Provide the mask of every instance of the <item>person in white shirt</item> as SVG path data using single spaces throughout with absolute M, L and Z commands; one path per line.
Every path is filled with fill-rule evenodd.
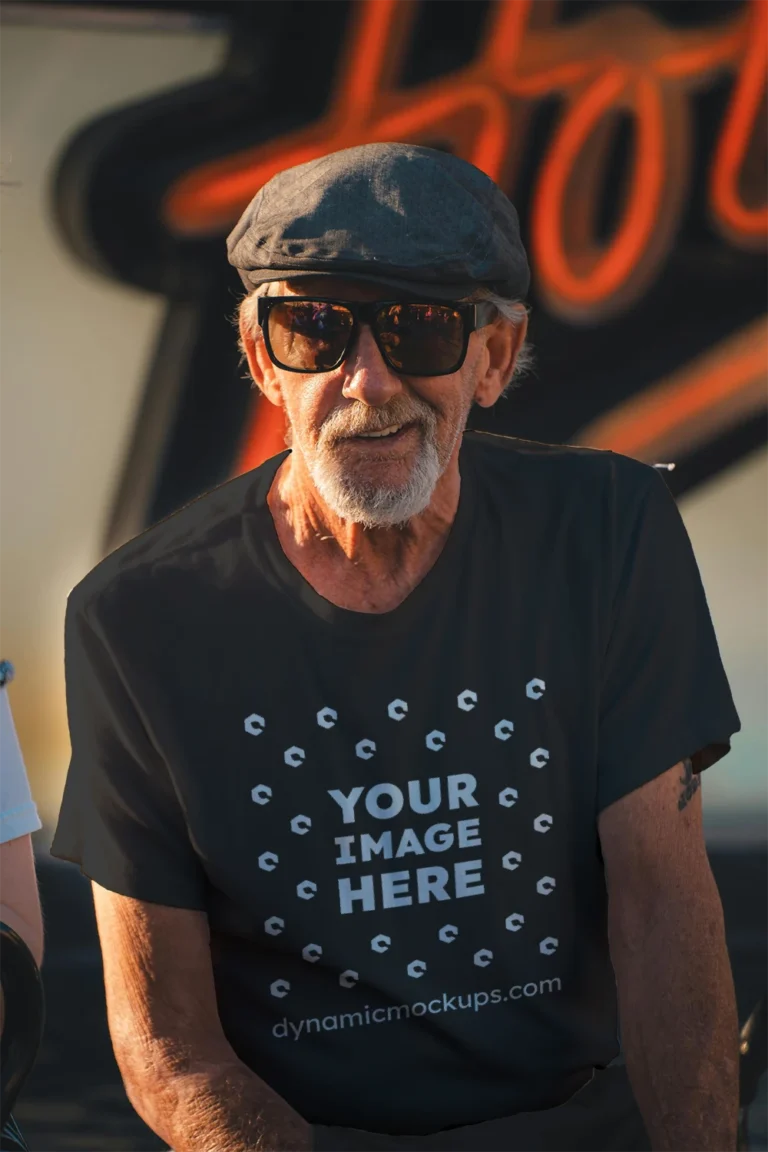
M 38 967 L 42 964 L 44 935 L 43 920 L 32 845 L 32 833 L 43 827 L 31 791 L 11 711 L 6 685 L 13 679 L 14 671 L 9 661 L 1 660 L 0 665 L 0 920 L 3 924 L 4 947 L 7 926 L 20 937 L 31 953 Z M 0 1149 L 26 1152 L 27 1146 L 13 1116 L 3 1117 L 3 1126 L 0 1132 Z M 5 1028 L 5 1001 L 3 991 L 0 987 L 0 1031 Z
M 0 919 L 17 932 L 28 946 L 39 968 L 43 958 L 43 921 L 32 846 L 32 833 L 43 827 L 31 791 L 11 711 L 7 685 L 13 677 L 13 666 L 7 661 L 0 661 Z

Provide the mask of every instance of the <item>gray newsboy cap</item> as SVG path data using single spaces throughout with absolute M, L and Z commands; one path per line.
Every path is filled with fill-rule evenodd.
M 483 286 L 504 297 L 518 299 L 527 295 L 530 277 L 527 259 L 520 237 L 517 210 L 493 180 L 471 164 L 443 151 L 402 143 L 376 143 L 339 151 L 278 173 L 259 190 L 227 239 L 228 258 L 249 290 L 266 281 L 284 280 L 307 274 L 325 274 L 380 283 L 413 295 L 453 300 Z

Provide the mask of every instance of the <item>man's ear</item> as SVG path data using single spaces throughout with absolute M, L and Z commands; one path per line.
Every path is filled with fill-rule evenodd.
M 283 407 L 281 390 L 271 361 L 264 346 L 263 340 L 259 337 L 255 338 L 241 308 L 238 319 L 239 329 L 242 343 L 246 356 L 250 373 L 255 384 L 270 402 L 279 407 Z
M 476 384 L 474 400 L 480 407 L 491 407 L 499 398 L 511 380 L 516 362 L 526 336 L 528 324 L 528 315 L 521 311 L 520 319 L 514 323 L 500 316 L 488 328 L 484 348 L 485 368 Z

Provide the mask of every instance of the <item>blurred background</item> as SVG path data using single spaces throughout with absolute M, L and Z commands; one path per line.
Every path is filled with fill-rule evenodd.
M 109 1047 L 89 888 L 77 869 L 47 856 L 69 759 L 64 686 L 63 623 L 67 593 L 106 553 L 201 493 L 264 460 L 282 448 L 281 415 L 252 391 L 238 360 L 233 318 L 242 285 L 226 261 L 224 239 L 249 199 L 275 171 L 324 153 L 372 140 L 405 140 L 455 151 L 496 178 L 517 205 L 532 265 L 531 326 L 538 367 L 494 409 L 471 414 L 470 426 L 537 440 L 610 448 L 648 462 L 676 462 L 665 478 L 676 497 L 698 559 L 724 663 L 743 725 L 728 756 L 702 778 L 707 843 L 723 900 L 742 1020 L 765 988 L 768 816 L 768 391 L 766 140 L 768 0 L 252 0 L 148 3 L 4 3 L 0 9 L 0 566 L 1 654 L 17 668 L 9 699 L 44 828 L 34 836 L 49 938 L 44 974 L 49 1002 L 45 1044 L 15 1113 L 33 1149 L 162 1149 L 128 1106 Z M 754 1111 L 754 1147 L 765 1148 L 765 1104 Z

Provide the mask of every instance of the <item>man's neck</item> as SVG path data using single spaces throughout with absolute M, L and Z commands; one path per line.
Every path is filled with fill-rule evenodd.
M 287 557 L 315 589 L 334 603 L 364 611 L 385 611 L 399 603 L 424 578 L 442 550 L 457 512 L 460 489 L 458 446 L 448 466 L 439 480 L 427 509 L 403 526 L 368 529 L 339 517 L 328 507 L 312 483 L 299 453 L 292 452 L 280 467 L 273 481 L 267 500 L 283 550 Z

